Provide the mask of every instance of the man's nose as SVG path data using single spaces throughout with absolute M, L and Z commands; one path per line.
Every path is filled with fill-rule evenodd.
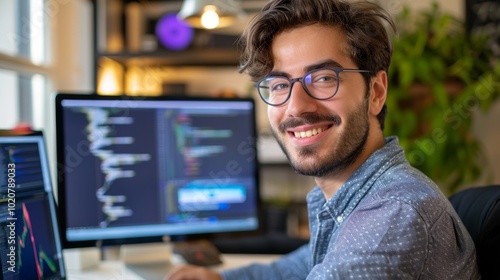
M 316 104 L 317 100 L 309 96 L 302 83 L 298 80 L 291 83 L 291 90 L 289 99 L 287 103 L 284 104 L 287 106 L 287 111 L 288 115 L 297 117 L 304 113 L 307 113 L 315 111 L 317 107 Z

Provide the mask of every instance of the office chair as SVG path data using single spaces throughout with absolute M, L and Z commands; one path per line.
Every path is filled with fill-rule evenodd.
M 497 280 L 500 279 L 500 185 L 489 185 L 491 186 L 475 187 L 461 191 L 449 197 L 451 203 L 467 228 L 475 244 L 477 253 L 478 267 L 483 280 L 493 279 Z

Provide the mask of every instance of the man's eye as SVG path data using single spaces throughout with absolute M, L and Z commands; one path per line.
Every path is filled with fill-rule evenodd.
M 333 83 L 337 81 L 337 79 L 335 75 L 320 75 L 322 76 L 318 76 L 314 77 L 313 82 L 314 83 Z
M 287 91 L 289 84 L 285 82 L 279 82 L 277 83 L 271 84 L 270 88 L 273 93 L 275 92 L 278 93 L 285 91 Z

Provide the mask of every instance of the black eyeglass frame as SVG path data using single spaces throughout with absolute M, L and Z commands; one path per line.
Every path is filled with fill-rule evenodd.
M 367 73 L 372 72 L 369 70 L 357 69 L 335 68 L 327 67 L 325 68 L 320 68 L 312 70 L 306 73 L 303 77 L 295 78 L 291 79 L 285 76 L 267 76 L 255 83 L 254 86 L 257 90 L 262 100 L 267 104 L 273 106 L 279 106 L 284 104 L 288 101 L 291 96 L 292 88 L 295 83 L 300 81 L 303 88 L 310 97 L 317 100 L 327 100 L 333 98 L 337 94 L 339 86 L 340 81 L 339 80 L 339 74 L 343 72 L 350 73 Z M 335 92 L 331 96 L 324 98 L 319 98 L 313 95 L 308 89 L 305 83 L 305 77 L 313 73 L 319 71 L 323 70 L 331 70 L 335 72 L 337 80 Z M 259 85 L 263 82 L 271 78 L 283 78 L 289 81 L 290 85 L 289 91 L 287 96 L 282 103 L 273 104 L 265 100 L 260 90 L 262 87 Z

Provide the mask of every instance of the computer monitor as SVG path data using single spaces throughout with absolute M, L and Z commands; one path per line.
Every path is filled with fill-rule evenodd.
M 18 135 L 4 131 L 0 131 L 0 252 L 1 268 L 0 279 L 65 279 L 66 275 L 58 227 L 58 223 L 43 135 L 39 133 L 34 133 L 27 135 Z
M 168 236 L 189 236 L 214 233 L 258 230 L 259 179 L 256 143 L 255 109 L 253 99 L 241 98 L 229 99 L 193 97 L 138 97 L 59 93 L 55 97 L 58 175 L 58 199 L 62 241 L 65 248 L 95 246 L 97 241 L 107 241 L 122 244 L 149 241 L 153 238 Z

